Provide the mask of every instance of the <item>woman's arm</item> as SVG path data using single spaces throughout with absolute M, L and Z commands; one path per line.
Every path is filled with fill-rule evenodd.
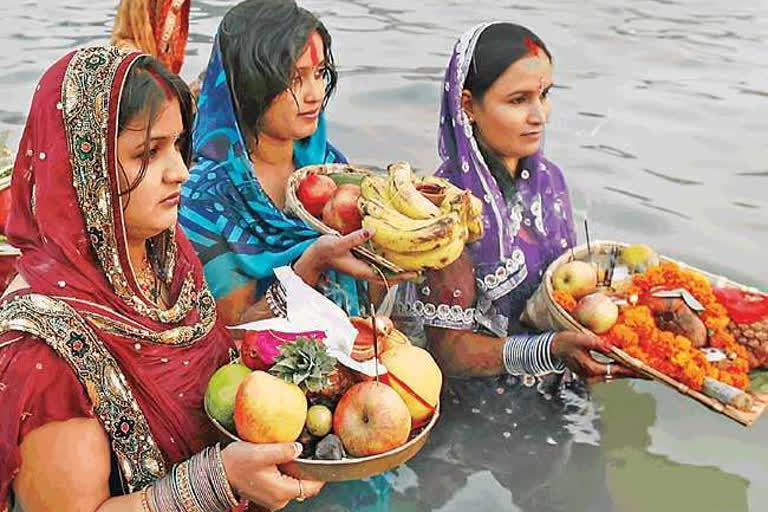
M 502 355 L 505 339 L 475 333 L 471 331 L 456 330 L 432 327 L 427 327 L 427 337 L 431 345 L 431 350 L 443 372 L 451 376 L 493 376 L 505 373 Z
M 22 465 L 14 481 L 14 495 L 24 512 L 41 512 L 53 510 L 60 512 L 142 512 L 143 491 L 111 498 L 109 484 L 111 464 L 109 439 L 97 419 L 83 419 L 79 418 L 60 422 L 51 422 L 28 433 L 20 446 Z M 258 445 L 236 441 L 221 452 L 223 467 L 229 485 L 245 498 L 270 510 L 280 509 L 299 496 L 310 498 L 319 492 L 324 483 L 303 480 L 299 481 L 278 471 L 277 465 L 292 461 L 302 452 L 298 444 L 292 443 Z M 150 487 L 150 494 L 156 492 L 157 484 Z M 152 508 L 150 512 L 166 512 Z
M 294 271 L 308 286 L 315 287 L 326 270 L 333 269 L 359 279 L 383 285 L 382 275 L 370 265 L 358 259 L 351 253 L 351 249 L 364 243 L 372 236 L 372 232 L 362 229 L 344 236 L 325 235 L 318 238 L 296 261 L 293 266 Z M 257 284 L 256 280 L 251 282 L 216 300 L 219 312 L 228 326 L 275 317 L 276 313 L 265 297 L 253 301 Z M 392 284 L 417 277 L 416 272 L 405 272 L 387 280 Z
M 56 510 L 64 512 L 119 511 L 141 511 L 141 502 L 139 494 L 110 499 L 109 483 L 110 471 L 110 451 L 108 438 L 97 419 L 78 418 L 65 421 L 48 423 L 32 431 L 25 436 L 20 446 L 22 465 L 14 481 L 14 496 L 25 512 L 31 512 Z
M 576 332 L 566 331 L 555 333 L 550 342 L 537 335 L 518 337 L 512 341 L 508 338 L 502 338 L 465 331 L 428 327 L 427 335 L 437 362 L 446 374 L 454 376 L 492 376 L 506 373 L 510 370 L 505 363 L 505 349 L 508 357 L 519 369 L 528 366 L 527 362 L 542 352 L 538 348 L 548 346 L 549 357 L 564 364 L 578 375 L 586 379 L 607 376 L 609 367 L 594 360 L 589 351 L 608 353 L 609 349 L 600 338 Z M 612 366 L 610 376 L 615 377 L 637 377 L 639 375 L 624 367 L 617 364 Z M 520 354 L 506 344 L 514 342 L 529 354 Z M 554 369 L 554 366 L 544 365 L 543 369 Z
M 477 333 L 471 331 L 432 327 L 427 327 L 427 337 L 436 360 L 446 374 L 456 376 L 493 376 L 510 372 L 537 373 L 556 370 L 564 364 L 583 378 L 588 378 L 607 375 L 608 366 L 596 362 L 590 354 L 590 350 L 608 353 L 609 347 L 598 337 L 575 332 L 563 332 L 540 335 L 518 335 L 505 338 Z M 458 260 L 441 271 L 427 273 L 427 279 L 432 296 L 453 296 L 453 305 L 458 305 L 464 309 L 472 307 L 476 301 L 476 289 L 466 283 L 458 284 L 470 277 L 474 281 L 474 272 L 472 260 L 465 252 Z M 614 365 L 610 374 L 615 377 L 636 375 L 626 368 Z M 462 292 L 456 298 L 450 291 L 456 287 Z

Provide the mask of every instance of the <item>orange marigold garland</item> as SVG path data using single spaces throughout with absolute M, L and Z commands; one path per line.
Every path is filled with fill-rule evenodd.
M 569 313 L 573 312 L 577 306 L 577 302 L 573 296 L 569 293 L 559 290 L 555 290 L 553 294 L 554 300 L 565 310 Z
M 658 329 L 654 318 L 649 308 L 642 305 L 630 306 L 623 309 L 617 322 L 611 330 L 602 337 L 607 341 L 669 376 L 697 390 L 701 390 L 705 376 L 744 390 L 749 384 L 749 365 L 746 351 L 726 329 L 730 320 L 726 310 L 718 301 L 707 278 L 691 270 L 681 269 L 677 264 L 665 262 L 643 274 L 634 275 L 626 296 L 644 297 L 659 289 L 685 288 L 707 309 L 700 315 L 709 332 L 709 345 L 724 350 L 728 359 L 715 365 L 709 362 L 704 354 L 694 346 L 688 338 Z

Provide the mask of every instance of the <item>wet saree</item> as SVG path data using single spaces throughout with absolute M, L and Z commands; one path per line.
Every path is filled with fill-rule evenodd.
M 195 165 L 182 193 L 181 223 L 204 265 L 206 278 L 216 298 L 222 297 L 254 280 L 258 281 L 257 297 L 261 296 L 274 279 L 273 269 L 293 263 L 321 234 L 299 219 L 284 212 L 276 206 L 264 191 L 254 173 L 239 122 L 217 38 L 214 45 L 198 104 L 198 112 L 193 139 Z M 346 162 L 345 157 L 327 141 L 325 120 L 323 116 L 314 135 L 294 144 L 294 160 L 297 168 L 308 165 Z M 352 315 L 359 313 L 357 283 L 347 276 L 333 276 L 337 286 L 330 286 L 328 295 Z

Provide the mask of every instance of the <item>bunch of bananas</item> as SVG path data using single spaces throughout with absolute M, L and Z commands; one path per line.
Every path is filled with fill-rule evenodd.
M 395 162 L 388 167 L 388 178 L 367 175 L 361 182 L 361 196 L 358 203 L 363 218 L 361 226 L 374 231 L 373 241 L 375 250 L 383 257 L 406 270 L 440 269 L 454 262 L 461 254 L 465 244 L 483 238 L 482 202 L 468 191 L 464 191 L 444 179 L 433 177 L 414 178 L 409 164 L 405 162 Z M 420 189 L 431 192 L 429 199 Z

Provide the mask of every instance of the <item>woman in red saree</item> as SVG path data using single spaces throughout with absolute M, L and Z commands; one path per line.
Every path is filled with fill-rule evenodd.
M 134 50 L 140 51 L 156 57 L 173 73 L 178 74 L 183 64 L 189 31 L 189 14 L 191 0 L 121 0 L 112 34 L 112 44 Z
M 282 508 L 290 499 L 308 497 L 318 492 L 322 484 L 297 480 L 280 473 L 276 465 L 294 459 L 300 451 L 295 444 L 257 445 L 236 442 L 221 450 L 203 410 L 203 392 L 211 374 L 230 359 L 233 344 L 216 315 L 216 308 L 194 251 L 176 223 L 180 185 L 188 178 L 192 105 L 187 87 L 153 58 L 111 47 L 75 51 L 51 66 L 37 86 L 14 169 L 8 239 L 23 252 L 17 266 L 19 273 L 0 304 L 0 510 L 108 511 L 225 510 L 236 504 L 234 494 L 272 509 Z

